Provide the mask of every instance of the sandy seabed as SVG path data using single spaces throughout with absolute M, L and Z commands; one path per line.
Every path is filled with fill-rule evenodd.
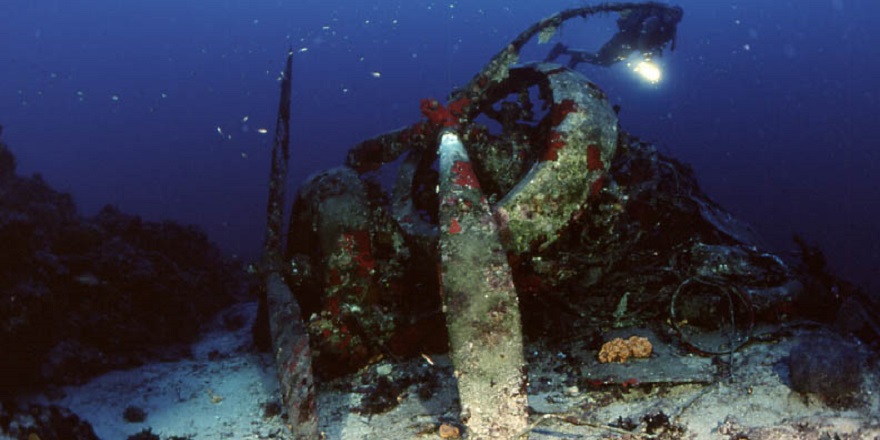
M 579 347 L 575 341 L 567 351 L 528 345 L 531 419 L 530 439 L 680 438 L 685 439 L 880 439 L 880 404 L 877 357 L 862 346 L 865 376 L 862 390 L 845 409 L 826 405 L 818 396 L 797 394 L 788 387 L 786 357 L 799 336 L 815 330 L 801 330 L 767 343 L 751 343 L 729 358 L 726 374 L 720 376 L 709 358 L 682 353 L 680 349 L 657 342 L 660 338 L 645 329 L 617 329 L 618 334 L 641 334 L 653 340 L 655 348 L 651 358 L 619 364 L 598 364 L 595 353 Z M 65 387 L 46 394 L 30 396 L 27 401 L 63 405 L 91 423 L 98 437 L 109 440 L 124 439 L 147 428 L 162 438 L 217 439 L 270 439 L 291 437 L 284 418 L 270 411 L 280 405 L 279 390 L 271 355 L 254 352 L 248 324 L 233 333 L 218 327 L 193 346 L 192 359 L 149 364 L 135 369 L 110 372 L 80 386 Z M 456 423 L 456 395 L 449 360 L 441 354 L 402 362 L 380 361 L 353 375 L 320 385 L 318 404 L 322 430 L 327 439 L 390 439 L 437 438 L 440 423 Z M 434 378 L 431 393 L 418 392 L 419 383 L 412 383 L 396 391 L 386 411 L 373 414 L 363 410 L 365 400 L 377 390 L 370 382 L 377 378 L 424 377 L 427 370 Z M 138 406 L 148 415 L 142 423 L 127 423 L 122 414 L 127 406 Z M 235 306 L 251 317 L 257 312 L 254 303 Z M 661 414 L 669 421 L 658 428 L 649 423 Z

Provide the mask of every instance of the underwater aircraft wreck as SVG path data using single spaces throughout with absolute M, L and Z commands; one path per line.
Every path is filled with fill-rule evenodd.
M 317 173 L 301 186 L 293 203 L 286 240 L 282 231 L 290 137 L 289 123 L 292 53 L 288 54 L 273 152 L 266 236 L 262 269 L 265 291 L 263 305 L 291 430 L 297 439 L 321 438 L 317 383 L 354 373 L 378 361 L 420 358 L 433 365 L 431 353 L 448 353 L 458 398 L 457 419 L 439 423 L 441 437 L 494 438 L 524 438 L 548 416 L 529 401 L 530 388 L 540 388 L 533 346 L 556 353 L 575 342 L 586 356 L 575 361 L 574 350 L 564 351 L 581 387 L 631 387 L 654 383 L 711 383 L 719 373 L 707 373 L 706 365 L 729 366 L 732 353 L 754 340 L 770 341 L 798 317 L 833 324 L 841 307 L 861 299 L 818 266 L 790 261 L 763 249 L 755 233 L 702 192 L 690 168 L 619 127 L 616 111 L 599 86 L 571 68 L 548 62 L 520 62 L 520 50 L 533 38 L 547 43 L 559 27 L 572 18 L 666 8 L 662 3 L 607 3 L 565 10 L 530 26 L 489 61 L 466 86 L 452 92 L 446 104 L 429 98 L 420 102 L 423 120 L 365 141 L 351 149 L 343 166 Z M 859 322 L 848 319 L 849 333 L 876 334 L 877 324 L 865 313 Z M 678 362 L 689 353 L 706 357 L 700 368 L 689 368 Z M 394 176 L 390 192 L 382 188 L 381 176 Z M 586 423 L 574 415 L 556 417 L 571 424 Z M 804 257 L 816 251 L 802 242 Z

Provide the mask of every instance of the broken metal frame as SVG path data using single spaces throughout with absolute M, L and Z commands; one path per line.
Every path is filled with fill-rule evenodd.
M 312 358 L 308 333 L 302 320 L 300 306 L 283 277 L 282 238 L 285 198 L 285 187 L 287 179 L 289 157 L 291 82 L 293 52 L 289 49 L 286 63 L 286 67 L 281 79 L 281 92 L 271 164 L 267 213 L 267 227 L 263 250 L 262 264 L 272 346 L 283 401 L 287 411 L 289 427 L 295 440 L 312 440 L 320 438 L 319 433 L 314 377 L 312 371 Z
M 602 3 L 597 5 L 567 9 L 559 12 L 537 22 L 530 26 L 516 37 L 490 60 L 484 68 L 464 87 L 452 93 L 450 97 L 450 101 L 467 98 L 474 102 L 479 102 L 477 98 L 481 96 L 491 87 L 506 80 L 509 75 L 510 66 L 519 63 L 519 53 L 526 44 L 537 35 L 541 35 L 541 42 L 548 40 L 563 23 L 571 19 L 578 17 L 585 19 L 590 16 L 605 13 L 621 12 L 640 9 L 669 8 L 665 4 L 657 2 L 645 2 L 641 3 L 625 2 L 623 3 Z
M 423 243 L 439 243 L 442 294 L 451 354 L 462 408 L 461 420 L 475 438 L 509 437 L 525 429 L 527 400 L 519 304 L 506 255 L 518 255 L 553 244 L 559 231 L 600 192 L 618 142 L 617 118 L 604 93 L 581 75 L 555 64 L 537 62 L 512 69 L 505 81 L 486 91 L 479 101 L 490 107 L 511 94 L 522 96 L 523 91 L 537 85 L 548 111 L 537 126 L 530 128 L 535 134 L 528 148 L 535 162 L 499 202 L 489 204 L 481 188 L 486 182 L 479 179 L 466 151 L 480 153 L 482 148 L 491 148 L 493 140 L 481 139 L 485 130 L 472 119 L 489 110 L 483 106 L 471 116 L 464 115 L 470 100 L 466 97 L 444 107 L 435 101 L 423 101 L 422 110 L 427 120 L 361 143 L 349 152 L 347 165 L 361 173 L 373 171 L 407 153 L 399 167 L 391 204 L 392 215 L 403 230 Z M 414 203 L 418 180 L 439 154 L 432 147 L 440 139 L 437 225 L 421 218 Z
M 486 289 L 470 289 L 454 284 L 473 279 L 472 268 L 460 272 L 461 277 L 448 276 L 451 265 L 442 260 L 443 286 L 456 289 L 443 303 L 454 309 L 463 304 L 483 304 L 475 309 L 461 308 L 463 317 L 446 312 L 448 330 L 452 336 L 469 327 L 483 325 L 480 336 L 485 350 L 474 350 L 473 332 L 465 331 L 462 337 L 451 337 L 450 350 L 463 390 L 461 397 L 462 408 L 474 412 L 462 415 L 475 439 L 501 434 L 509 436 L 522 431 L 527 423 L 527 396 L 518 305 L 509 266 L 499 257 L 504 255 L 498 234 L 498 227 L 487 206 L 483 220 L 465 212 L 476 206 L 487 204 L 479 189 L 469 204 L 460 203 L 474 184 L 480 188 L 472 169 L 466 177 L 451 166 L 443 172 L 448 180 L 446 193 L 462 196 L 451 205 L 440 199 L 440 212 L 450 226 L 441 226 L 440 246 L 455 249 L 454 243 L 462 243 L 457 215 L 488 244 L 494 267 L 503 267 L 494 281 L 484 282 Z M 272 160 L 263 262 L 271 335 L 277 370 L 292 432 L 296 439 L 320 438 L 308 334 L 301 317 L 300 306 L 282 277 L 284 265 L 282 243 L 284 194 L 289 156 L 289 128 L 292 52 L 289 52 L 283 78 Z M 452 93 L 448 109 L 434 101 L 422 101 L 422 111 L 432 125 L 419 124 L 408 130 L 400 131 L 355 147 L 349 155 L 347 163 L 360 172 L 383 165 L 415 145 L 427 150 L 425 133 L 437 134 L 443 127 L 467 127 L 479 113 L 489 113 L 491 105 L 506 96 L 504 86 L 523 46 L 537 34 L 547 40 L 563 22 L 573 18 L 663 5 L 650 2 L 606 4 L 566 10 L 531 25 L 500 52 L 462 89 Z M 568 144 L 584 144 L 588 140 L 577 137 L 577 132 L 585 128 L 583 121 L 577 122 L 578 103 L 556 102 L 557 107 L 574 106 L 554 116 L 553 135 L 544 147 L 552 152 L 551 162 L 556 162 L 558 151 Z M 610 147 L 600 149 L 594 143 L 581 157 L 588 172 L 587 193 L 601 189 L 601 175 L 605 173 L 616 142 L 616 116 L 604 120 L 589 120 L 613 126 L 615 142 L 606 142 L 611 136 L 601 135 L 594 141 Z M 459 155 L 465 150 L 456 135 L 458 149 L 451 150 L 441 142 L 440 156 Z M 550 82 L 555 69 L 532 65 L 533 70 Z M 401 177 L 413 178 L 418 166 L 405 163 L 410 170 Z M 358 161 L 362 159 L 380 157 L 378 164 Z M 596 89 L 592 96 L 604 102 L 604 95 Z M 421 137 L 411 145 L 403 138 Z M 560 81 L 556 86 L 565 89 L 569 81 Z M 498 367 L 491 371 L 483 370 L 488 364 Z M 465 156 L 454 163 L 469 163 Z M 443 252 L 444 258 L 456 257 L 451 253 Z M 499 378 L 503 387 L 494 388 Z M 491 347 L 504 346 L 499 352 Z M 492 298 L 492 304 L 481 299 Z

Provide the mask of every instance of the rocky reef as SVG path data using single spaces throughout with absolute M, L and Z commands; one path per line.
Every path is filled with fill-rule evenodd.
M 148 360 L 176 358 L 187 355 L 188 344 L 198 336 L 200 329 L 213 314 L 242 298 L 247 289 L 247 280 L 241 265 L 222 256 L 218 248 L 197 228 L 168 221 L 150 222 L 108 206 L 92 217 L 79 215 L 71 195 L 53 190 L 39 175 L 27 177 L 17 175 L 15 157 L 6 145 L 0 142 L 0 309 L 0 343 L 5 348 L 0 364 L 0 387 L 5 397 L 23 388 L 49 384 L 76 383 L 110 370 L 138 365 Z

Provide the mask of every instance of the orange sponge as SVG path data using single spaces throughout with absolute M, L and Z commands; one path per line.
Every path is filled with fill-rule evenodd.
M 653 347 L 649 340 L 646 337 L 632 336 L 628 339 L 616 338 L 603 344 L 600 350 L 598 357 L 601 363 L 617 362 L 624 363 L 630 358 L 645 358 L 650 357 Z

